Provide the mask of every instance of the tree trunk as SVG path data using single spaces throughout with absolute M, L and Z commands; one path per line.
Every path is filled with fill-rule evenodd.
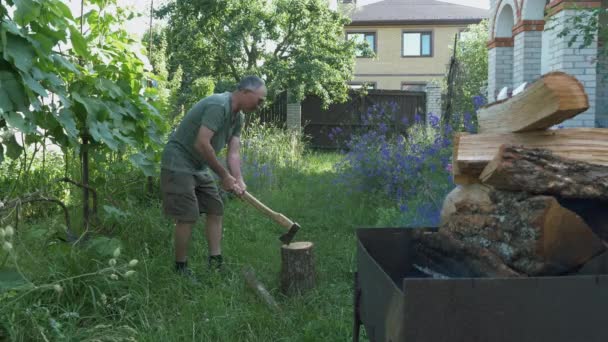
M 282 292 L 288 296 L 303 293 L 315 287 L 315 272 L 313 252 L 313 243 L 309 242 L 295 242 L 288 245 L 283 245 L 281 249 L 281 263 L 280 286 Z
M 84 229 L 87 233 L 89 229 L 90 208 L 89 210 L 89 156 L 88 150 L 89 146 L 87 137 L 83 137 L 82 140 L 81 152 L 82 170 L 83 197 L 83 217 Z
M 593 199 L 608 200 L 608 166 L 591 164 L 581 161 L 577 161 L 557 156 L 547 150 L 518 147 L 511 145 L 502 145 L 496 157 L 486 166 L 480 177 L 483 183 L 493 186 L 494 188 L 513 191 L 523 191 L 536 194 L 544 194 L 567 198 Z

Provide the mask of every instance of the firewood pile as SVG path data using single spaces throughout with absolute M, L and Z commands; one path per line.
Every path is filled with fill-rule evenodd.
M 415 265 L 430 275 L 453 277 L 510 277 L 549 276 L 577 274 L 601 260 L 608 260 L 606 249 L 608 238 L 608 129 L 594 128 L 552 128 L 588 109 L 588 99 L 583 87 L 574 77 L 560 72 L 553 72 L 545 75 L 514 97 L 488 105 L 478 112 L 479 134 L 461 134 L 455 138 L 452 171 L 456 187 L 445 199 L 441 215 L 441 224 L 437 232 L 421 232 L 416 235 Z

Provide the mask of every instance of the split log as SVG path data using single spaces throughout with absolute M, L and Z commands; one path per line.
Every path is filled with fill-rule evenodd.
M 288 245 L 283 245 L 281 249 L 281 260 L 280 287 L 283 294 L 288 295 L 301 294 L 315 287 L 315 272 L 313 252 L 313 243 L 309 242 L 294 242 Z
M 472 184 L 468 185 L 461 185 L 456 187 L 448 194 L 444 200 L 440 215 L 440 225 L 445 224 L 450 215 L 454 214 L 456 211 L 456 206 L 460 207 L 474 205 L 478 206 L 487 212 L 491 212 L 494 207 L 489 194 L 492 189 L 489 186 L 481 184 Z
M 279 306 L 272 296 L 267 290 L 263 284 L 257 280 L 254 270 L 249 266 L 243 267 L 242 273 L 245 279 L 247 284 L 263 301 L 270 309 L 276 312 L 280 312 L 281 311 Z
M 481 246 L 495 254 L 509 267 L 517 272 L 532 276 L 561 274 L 576 268 L 605 249 L 603 243 L 591 230 L 581 217 L 561 206 L 555 198 L 550 196 L 534 196 L 521 192 L 513 192 L 494 190 L 489 194 L 495 208 L 490 212 L 485 208 L 471 203 L 461 206 L 456 204 L 456 213 L 452 214 L 441 227 L 440 231 L 445 230 L 457 239 L 473 250 Z M 478 259 L 486 256 L 480 255 Z
M 561 198 L 557 201 L 564 207 L 574 212 L 582 218 L 596 235 L 606 242 L 608 242 L 608 201 L 601 201 L 589 199 L 578 199 L 580 198 L 572 199 Z
M 567 198 L 576 198 L 608 200 L 608 166 L 592 164 L 585 162 L 560 157 L 545 149 L 538 149 L 519 147 L 511 145 L 502 145 L 494 159 L 485 167 L 480 176 L 481 181 L 498 189 L 514 191 L 523 191 L 535 194 L 544 194 Z
M 479 133 L 521 132 L 547 129 L 583 112 L 589 108 L 589 102 L 583 86 L 575 77 L 562 72 L 552 72 L 543 76 L 521 93 L 511 98 L 491 104 L 480 109 L 478 113 Z
M 501 145 L 509 144 L 534 148 L 540 148 L 549 150 L 558 156 L 600 165 L 608 165 L 608 129 L 596 128 L 574 128 L 565 129 L 519 133 L 475 134 L 458 135 L 454 141 L 455 142 L 452 170 L 456 184 L 461 184 L 462 178 L 478 177 L 486 166 L 497 154 Z
M 433 233 L 426 232 L 424 233 L 414 232 L 414 264 L 420 265 L 439 274 L 449 277 L 517 277 L 522 275 L 512 269 L 503 262 L 496 254 L 485 248 L 480 246 L 468 244 L 458 239 L 449 232 L 441 229 L 439 232 Z

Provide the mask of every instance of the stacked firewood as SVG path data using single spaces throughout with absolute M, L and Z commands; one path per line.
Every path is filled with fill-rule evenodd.
M 438 232 L 421 232 L 416 235 L 415 263 L 421 269 L 437 274 L 453 277 L 514 276 L 536 276 L 574 274 L 591 261 L 604 256 L 608 239 L 608 129 L 592 128 L 573 128 L 551 129 L 564 121 L 588 109 L 588 100 L 582 85 L 573 77 L 561 72 L 553 72 L 545 75 L 517 96 L 483 107 L 478 114 L 479 134 L 459 135 L 454 141 L 453 170 L 454 181 L 459 185 L 445 199 Z

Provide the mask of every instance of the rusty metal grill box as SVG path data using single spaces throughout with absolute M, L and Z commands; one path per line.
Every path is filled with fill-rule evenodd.
M 357 242 L 357 271 L 355 275 L 353 340 L 358 340 L 361 324 L 371 341 L 412 342 L 608 342 L 608 287 L 607 256 L 602 256 L 590 266 L 573 275 L 553 277 L 501 278 L 462 278 L 434 279 L 417 274 L 412 261 L 414 257 L 410 243 L 412 230 L 421 228 L 360 228 L 356 230 Z

